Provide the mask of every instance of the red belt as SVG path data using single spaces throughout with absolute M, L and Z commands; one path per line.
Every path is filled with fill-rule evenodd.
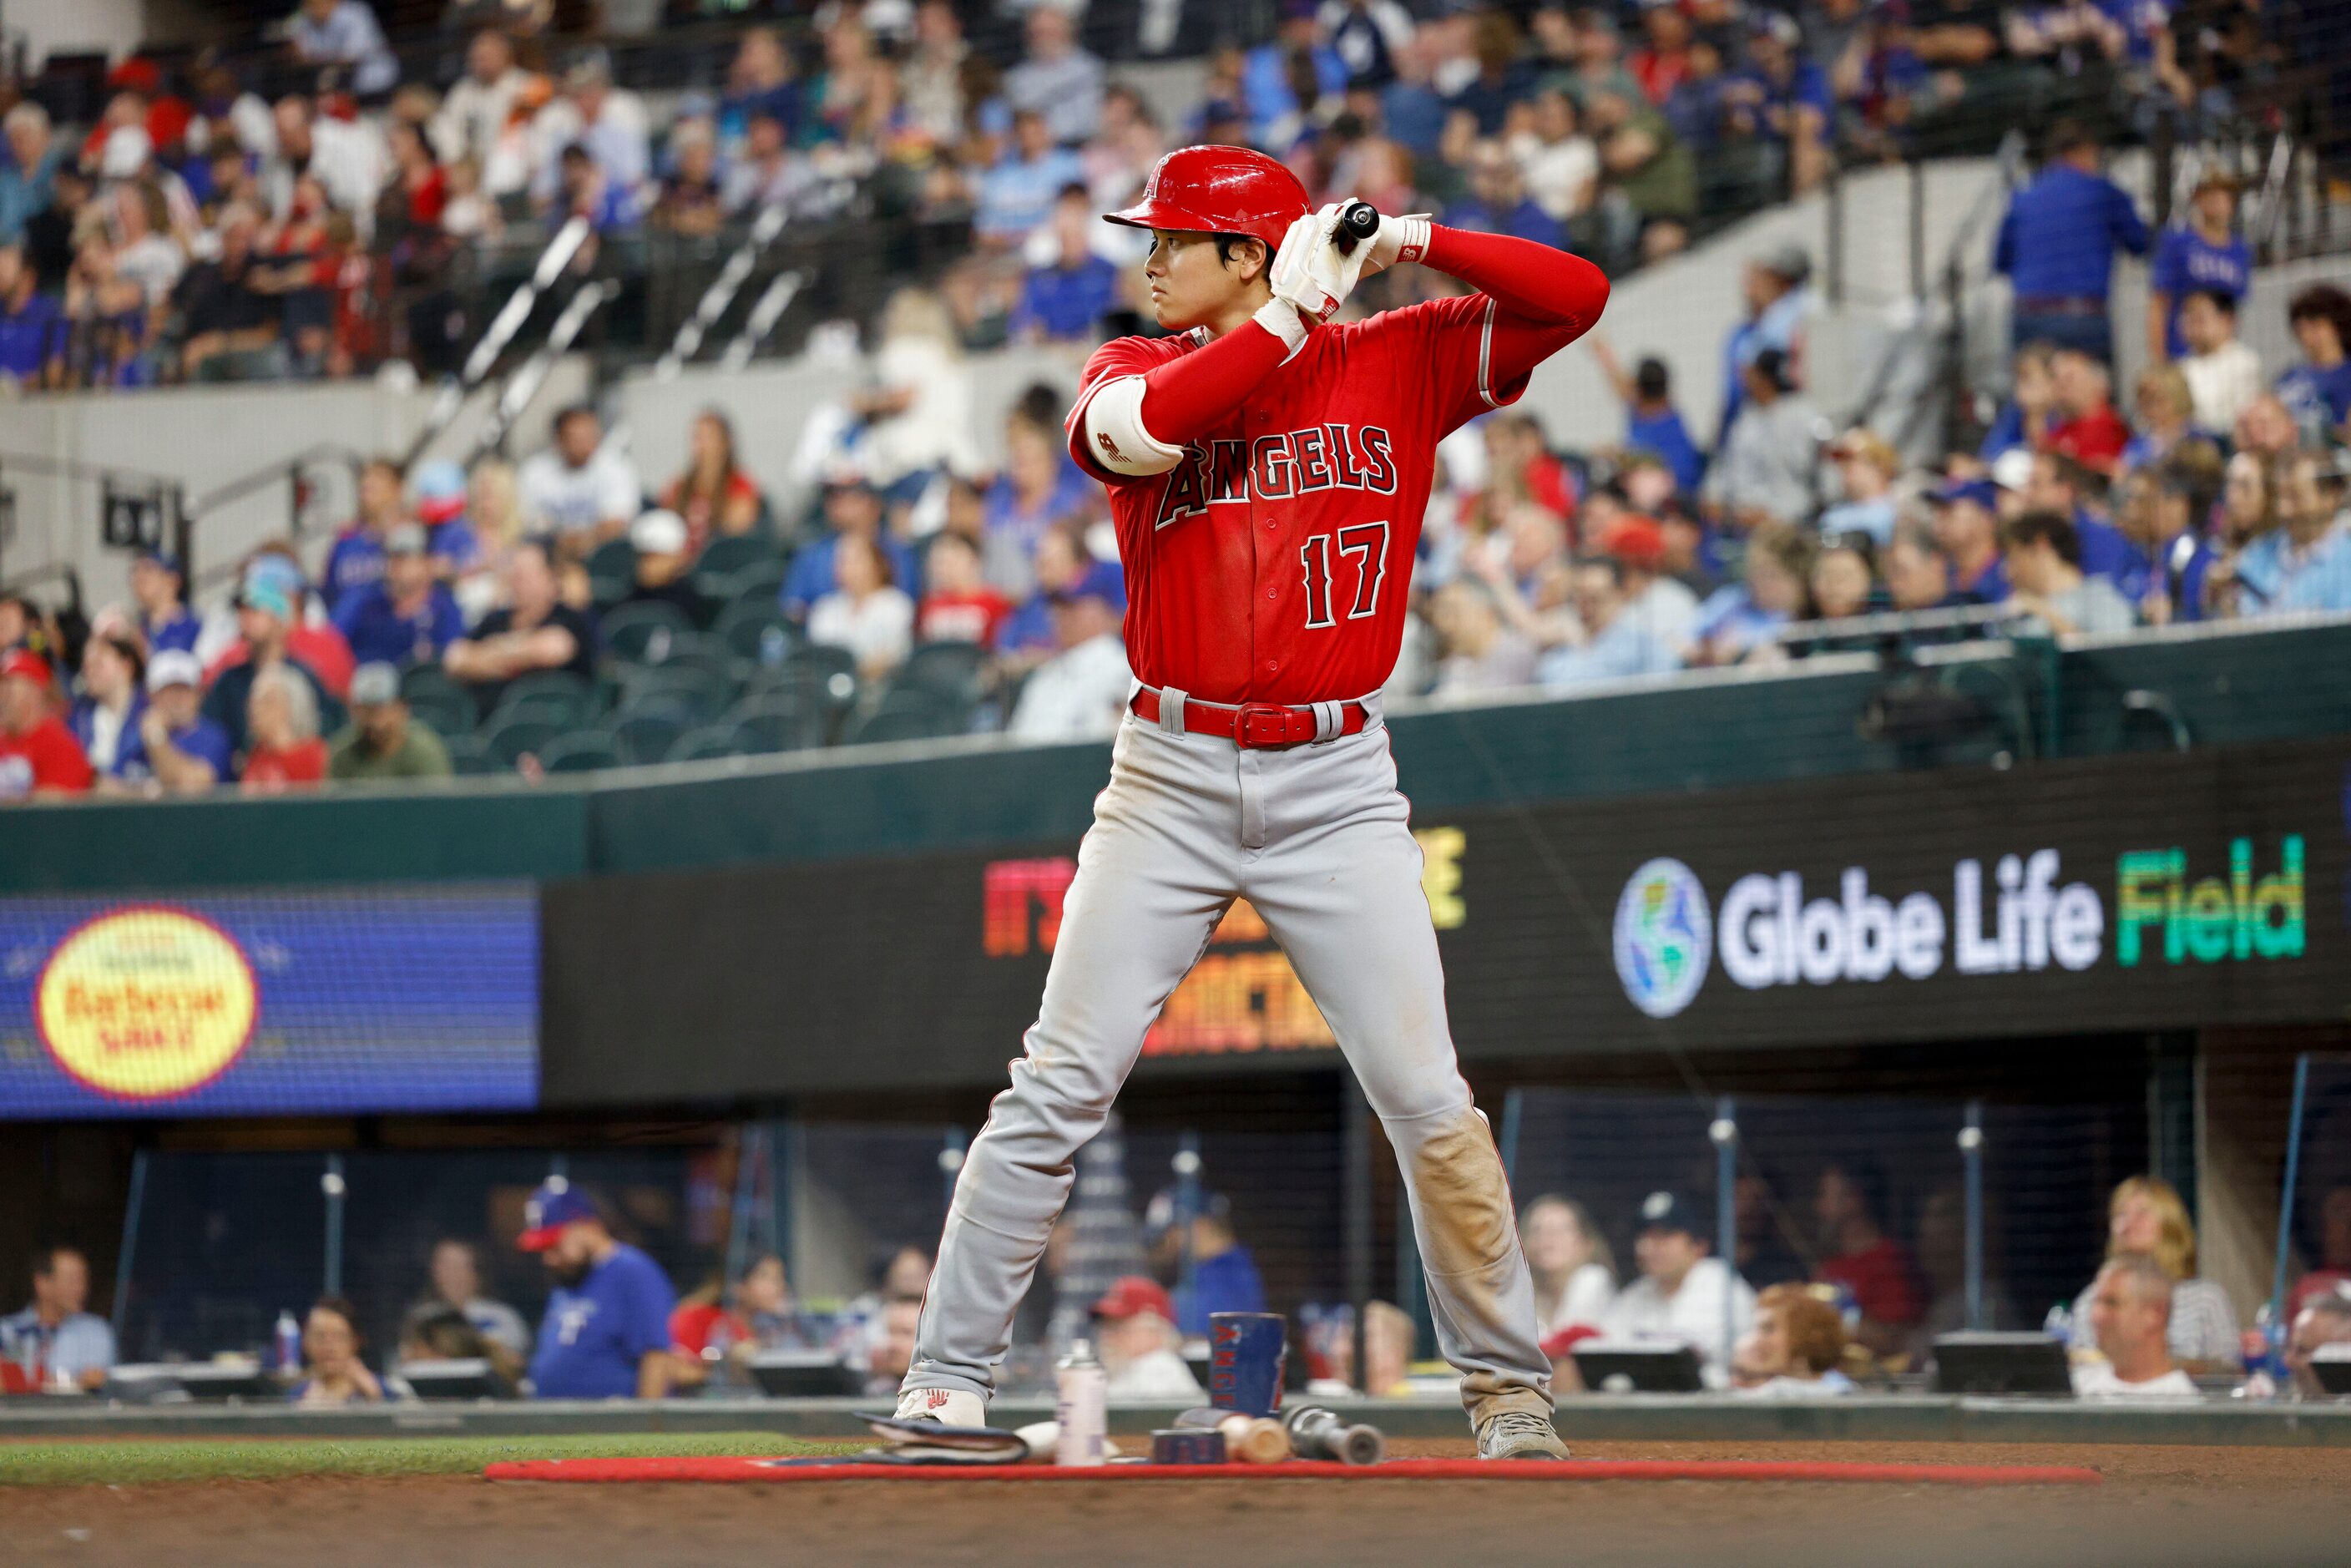
M 1319 722 L 1313 708 L 1267 703 L 1250 703 L 1236 706 L 1207 704 L 1187 698 L 1181 712 L 1183 731 L 1229 739 L 1242 749 L 1283 749 L 1317 740 Z M 1359 734 L 1367 727 L 1371 715 L 1360 701 L 1350 700 L 1340 704 L 1340 727 L 1331 738 Z M 1161 721 L 1162 706 L 1159 690 L 1146 686 L 1140 688 L 1130 705 L 1136 716 L 1154 725 Z

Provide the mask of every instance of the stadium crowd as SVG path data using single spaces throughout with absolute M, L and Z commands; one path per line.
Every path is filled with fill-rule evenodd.
M 778 1352 L 789 1372 L 830 1388 L 888 1396 L 906 1371 L 932 1258 L 905 1245 L 882 1258 L 866 1291 L 845 1302 L 800 1301 L 778 1255 L 757 1250 L 684 1294 L 601 1201 L 558 1176 L 532 1193 L 513 1246 L 522 1262 L 537 1259 L 545 1300 L 537 1328 L 489 1290 L 484 1255 L 474 1242 L 445 1235 L 431 1246 L 423 1289 L 399 1311 L 388 1354 L 371 1355 L 362 1311 L 335 1295 L 281 1321 L 278 1375 L 291 1402 L 318 1406 L 402 1399 L 461 1384 L 546 1398 L 653 1398 L 756 1392 L 761 1358 Z M 1562 1394 L 1583 1389 L 1576 1353 L 1687 1349 L 1706 1387 L 1761 1398 L 1833 1398 L 1863 1386 L 1898 1387 L 1931 1363 L 1937 1337 L 1970 1325 L 1949 1205 L 1929 1198 L 1909 1246 L 1893 1235 L 1886 1178 L 1876 1166 L 1846 1157 L 1818 1168 L 1805 1220 L 1782 1213 L 1744 1176 L 1735 1197 L 1736 1254 L 1717 1256 L 1713 1206 L 1668 1190 L 1649 1194 L 1625 1223 L 1605 1228 L 1584 1204 L 1554 1192 L 1526 1201 L 1518 1218 L 1535 1288 L 1539 1331 Z M 2315 1249 L 2271 1322 L 2244 1332 L 2225 1291 L 2199 1274 L 2195 1227 L 2177 1192 L 2160 1179 L 2135 1176 L 2112 1193 L 2104 1259 L 2072 1302 L 2052 1309 L 2044 1330 L 2067 1346 L 2077 1394 L 2092 1399 L 2189 1399 L 2227 1386 L 2250 1398 L 2326 1399 L 2311 1361 L 2321 1347 L 2351 1343 L 2351 1189 L 2334 1190 L 2314 1206 Z M 1052 1360 L 1073 1336 L 1094 1340 L 1116 1400 L 1205 1400 L 1196 1371 L 1212 1312 L 1268 1310 L 1268 1293 L 1226 1198 L 1203 1194 L 1191 1213 L 1171 1204 L 1172 1190 L 1096 1237 L 1101 1257 L 1079 1258 L 1085 1220 L 1065 1215 L 1017 1322 L 1008 1386 L 1049 1385 Z M 90 1267 L 78 1249 L 52 1246 L 35 1258 L 31 1304 L 0 1321 L 0 1391 L 66 1393 L 103 1388 L 118 1356 L 110 1323 L 88 1311 Z M 1357 1376 L 1352 1311 L 1307 1301 L 1294 1312 L 1294 1342 L 1311 1393 L 1412 1394 L 1417 1335 L 1402 1308 L 1374 1301 L 1364 1323 L 1364 1374 Z M 1981 1285 L 1987 1325 L 2019 1326 L 1997 1277 Z M 1610 1232 L 1633 1239 L 1631 1267 L 1620 1276 Z
M 184 564 L 161 550 L 141 558 L 130 602 L 96 611 L 0 598 L 0 799 L 555 771 L 991 729 L 1040 743 L 1107 735 L 1125 703 L 1122 587 L 1102 493 L 1067 455 L 1056 391 L 1034 386 L 994 433 L 974 428 L 968 350 L 1019 337 L 1082 350 L 1132 318 L 1135 232 L 1099 222 L 1175 140 L 1245 139 L 1286 153 L 1310 186 L 1593 252 L 1622 268 L 1677 248 L 1714 206 L 1694 188 L 1748 168 L 1752 202 L 1818 179 L 1827 159 L 1896 154 L 1962 109 L 2070 107 L 2001 227 L 1992 259 L 2015 286 L 2012 382 L 1979 447 L 1917 463 L 1865 424 L 1840 431 L 1806 392 L 1813 257 L 1787 245 L 1751 258 L 1713 432 L 1692 430 L 1663 361 L 1587 340 L 1625 410 L 1620 442 L 1559 452 L 1531 413 L 1499 410 L 1444 443 L 1393 694 L 1573 689 L 1687 668 L 1778 663 L 1843 643 L 1802 623 L 1958 606 L 2060 635 L 2351 607 L 2342 446 L 2351 407 L 2351 293 L 2321 282 L 2292 296 L 2293 363 L 2264 363 L 2237 330 L 2252 269 L 2229 178 L 2214 171 L 2160 235 L 2099 169 L 2101 140 L 2160 111 L 2192 130 L 2277 52 L 2259 26 L 2183 28 L 2200 10 L 1818 5 L 1793 16 L 1708 4 L 1413 14 L 1391 0 L 1290 5 L 1270 41 L 1211 52 L 1200 103 L 1166 118 L 1086 47 L 1096 16 L 1039 5 L 1002 60 L 976 48 L 949 5 L 830 6 L 813 31 L 743 30 L 720 92 L 679 99 L 667 131 L 595 51 L 544 75 L 546 39 L 476 31 L 445 91 L 401 77 L 362 0 L 316 0 L 295 19 L 293 79 L 334 89 L 256 96 L 288 62 L 127 62 L 98 125 L 68 134 L 30 99 L 10 110 L 0 186 L 0 371 L 29 387 L 361 369 L 441 307 L 383 321 L 358 302 L 386 266 L 428 273 L 504 230 L 584 215 L 599 238 L 709 232 L 764 204 L 821 219 L 856 180 L 890 182 L 908 210 L 958 235 L 935 280 L 897 287 L 874 322 L 862 384 L 818 410 L 799 434 L 787 495 L 761 490 L 721 409 L 696 415 L 681 472 L 644 475 L 589 404 L 560 413 L 549 444 L 517 464 L 370 461 L 357 476 L 355 515 L 323 554 L 288 539 L 250 555 L 226 603 L 192 606 Z M 2147 367 L 2127 391 L 2114 385 L 2110 287 L 2121 254 L 2152 255 Z M 1369 312 L 1456 286 L 1409 267 L 1372 279 L 1348 308 Z

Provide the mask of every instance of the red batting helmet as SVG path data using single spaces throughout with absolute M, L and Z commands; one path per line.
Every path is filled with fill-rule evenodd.
M 1178 149 L 1165 155 L 1152 171 L 1140 201 L 1134 205 L 1106 216 L 1106 221 L 1140 227 L 1246 235 L 1261 240 L 1270 252 L 1278 249 L 1291 223 L 1309 212 L 1308 195 L 1300 180 L 1278 161 L 1249 148 L 1222 145 L 1199 145 Z

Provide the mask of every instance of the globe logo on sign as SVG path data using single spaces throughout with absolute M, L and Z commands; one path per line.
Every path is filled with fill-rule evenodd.
M 1701 883 L 1687 865 L 1673 858 L 1657 858 L 1640 865 L 1625 884 L 1615 910 L 1613 947 L 1616 969 L 1628 998 L 1650 1018 L 1669 1018 L 1682 1011 L 1694 998 L 1707 973 L 1711 951 L 1711 912 Z

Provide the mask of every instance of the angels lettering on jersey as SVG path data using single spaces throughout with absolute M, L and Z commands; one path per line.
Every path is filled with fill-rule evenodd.
M 1186 456 L 1166 475 L 1155 516 L 1155 529 L 1206 512 L 1212 505 L 1299 497 L 1329 490 L 1353 490 L 1385 496 L 1395 493 L 1397 476 L 1390 434 L 1384 427 L 1333 422 L 1248 439 L 1214 439 L 1186 447 Z

